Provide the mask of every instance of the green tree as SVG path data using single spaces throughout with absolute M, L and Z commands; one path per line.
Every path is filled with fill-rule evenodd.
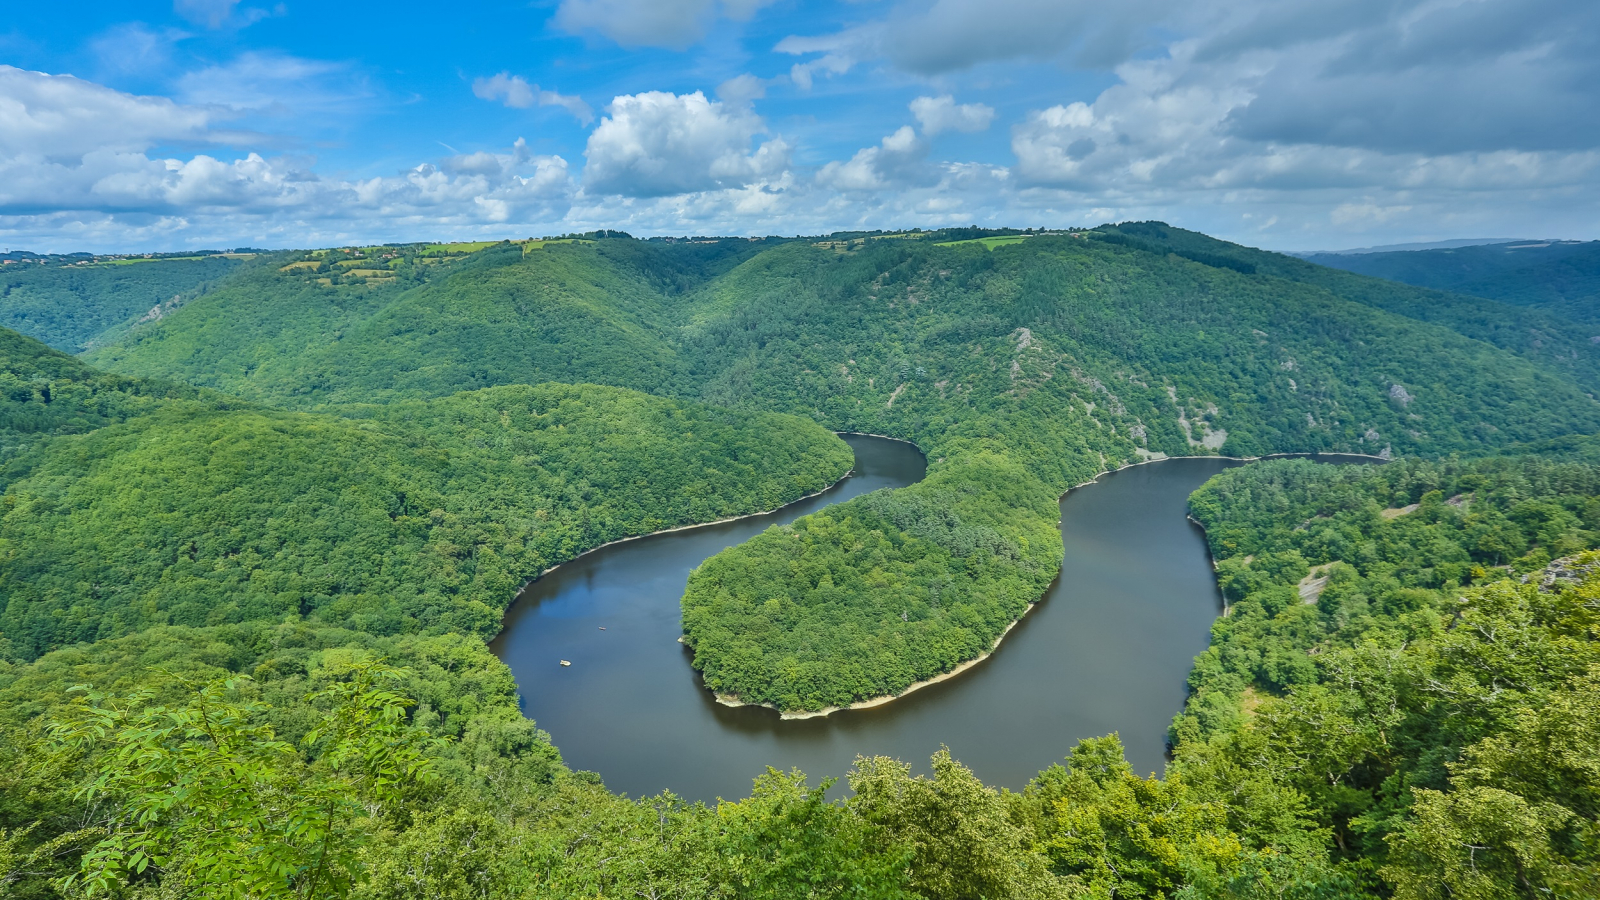
M 83 794 L 110 801 L 104 836 L 84 855 L 81 872 L 64 879 L 62 889 L 80 888 L 89 895 L 112 894 L 134 882 L 162 883 L 218 898 L 343 897 L 362 874 L 358 851 L 385 805 L 396 800 L 405 784 L 428 776 L 432 761 L 431 740 L 404 720 L 410 701 L 384 687 L 405 673 L 371 660 L 352 665 L 339 682 L 309 699 L 333 704 L 324 721 L 310 732 L 304 743 L 319 756 L 311 763 L 260 720 L 264 707 L 239 696 L 248 679 L 237 676 L 194 687 L 189 701 L 181 706 L 154 705 L 148 689 L 117 700 L 90 691 L 51 730 L 64 751 L 93 751 L 93 777 Z

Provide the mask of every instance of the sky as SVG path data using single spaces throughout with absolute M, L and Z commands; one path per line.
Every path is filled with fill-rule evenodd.
M 1308 250 L 1475 237 L 1600 239 L 1600 1 L 1578 0 L 549 0 L 526 2 L 339 4 L 265 0 L 10 4 L 0 23 L 0 245 L 43 252 L 113 252 L 527 237 L 609 228 L 640 235 L 762 235 L 960 225 L 1063 228 L 1151 218 L 1267 249 Z

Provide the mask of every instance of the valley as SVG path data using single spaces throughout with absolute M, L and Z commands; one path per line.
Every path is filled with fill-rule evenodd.
M 835 874 L 857 886 L 932 878 L 943 862 L 918 855 L 927 828 L 989 860 L 983 896 L 1150 896 L 1185 884 L 1220 894 L 1335 885 L 1358 897 L 1453 864 L 1426 842 L 1471 828 L 1468 786 L 1516 777 L 1497 742 L 1587 734 L 1591 581 L 1540 591 L 1544 567 L 1600 547 L 1599 348 L 1558 303 L 1544 309 L 1379 280 L 1145 221 L 1046 233 L 967 230 L 666 242 L 604 232 L 553 240 L 262 252 L 149 317 L 112 307 L 76 331 L 26 317 L 30 294 L 0 312 L 56 345 L 1 332 L 0 713 L 8 828 L 29 826 L 24 848 L 73 832 L 75 784 L 109 759 L 93 743 L 60 744 L 67 722 L 125 707 L 176 715 L 211 681 L 237 720 L 316 747 L 350 684 L 429 774 L 376 792 L 308 750 L 287 791 L 322 789 L 383 812 L 349 819 L 373 872 L 474 836 L 493 845 L 497 884 L 547 897 L 641 892 L 669 884 L 725 885 L 729 854 L 831 853 L 854 860 Z M 1566 654 L 1516 675 L 1518 704 L 1473 692 L 1482 672 L 1511 664 L 1452 628 L 1465 619 L 1555 635 Z M 1581 884 L 1588 810 L 1528 784 L 1521 795 L 1546 816 L 1548 878 Z M 1261 456 L 1353 453 L 1387 465 L 1339 466 Z M 164 293 L 179 259 L 130 265 Z M 1309 603 L 1296 591 L 1313 570 L 1326 578 Z M 133 740 L 132 725 L 102 728 L 106 741 Z M 673 838 L 640 843 L 644 822 Z

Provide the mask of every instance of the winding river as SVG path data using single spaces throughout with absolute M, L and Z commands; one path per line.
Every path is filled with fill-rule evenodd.
M 513 604 L 491 648 L 514 672 L 526 714 L 550 733 L 570 766 L 599 773 L 609 788 L 637 797 L 667 790 L 694 801 L 744 797 L 763 767 L 800 768 L 815 780 L 845 775 L 857 754 L 896 756 L 926 770 L 928 757 L 943 745 L 987 783 L 1019 789 L 1083 738 L 1119 732 L 1136 772 L 1161 771 L 1166 728 L 1184 700 L 1186 676 L 1222 606 L 1202 534 L 1186 517 L 1186 496 L 1211 476 L 1242 462 L 1217 458 L 1181 458 L 1123 469 L 1070 492 L 1061 500 L 1064 574 L 989 659 L 962 675 L 874 709 L 845 711 L 823 718 L 784 721 L 768 709 L 723 707 L 701 686 L 680 637 L 679 601 L 689 572 L 706 558 L 765 529 L 872 490 L 908 485 L 922 479 L 926 462 L 911 444 L 850 434 L 856 473 L 827 492 L 765 515 L 614 544 L 572 561 L 527 586 Z

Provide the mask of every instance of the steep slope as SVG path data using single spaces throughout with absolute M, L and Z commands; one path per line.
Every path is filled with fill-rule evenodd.
M 894 693 L 986 651 L 1041 592 L 1061 565 L 1055 498 L 1098 471 L 1157 453 L 1262 453 L 1321 450 L 1407 455 L 1478 450 L 1536 434 L 1596 428 L 1597 406 L 1571 381 L 1481 342 L 1339 297 L 1323 287 L 1086 236 L 1040 237 L 993 249 L 881 241 L 849 254 L 796 244 L 769 252 L 711 284 L 700 298 L 704 314 L 684 342 L 705 396 L 719 403 L 783 408 L 810 415 L 834 428 L 891 434 L 916 440 L 932 460 L 927 481 L 893 496 L 842 503 L 712 558 L 693 575 L 684 599 L 685 634 L 710 687 L 729 696 L 791 710 L 812 710 Z
M 0 462 L 10 463 L 25 448 L 49 435 L 81 433 L 146 413 L 177 401 L 221 402 L 221 398 L 190 386 L 167 381 L 132 378 L 97 371 L 78 359 L 8 329 L 0 328 Z M 16 475 L 7 467 L 0 479 Z
M 596 381 L 664 393 L 678 386 L 676 364 L 668 336 L 667 299 L 759 250 L 760 242 L 738 241 L 669 246 L 622 239 L 582 243 L 502 244 L 444 262 L 408 250 L 390 264 L 397 277 L 329 283 L 328 270 L 312 259 L 236 281 L 120 343 L 89 355 L 91 362 L 119 371 L 179 378 L 249 397 L 302 406 L 331 402 L 362 402 L 436 396 L 499 384 Z
M 75 353 L 89 349 L 105 331 L 169 303 L 188 299 L 235 271 L 244 261 L 238 257 L 208 256 L 194 259 L 156 259 L 69 265 L 62 262 L 12 264 L 0 271 L 0 327 L 13 329 L 57 348 Z
M 849 447 L 814 424 L 776 414 L 733 414 L 605 386 L 505 386 L 431 401 L 352 411 L 352 417 L 180 404 L 81 435 L 56 437 L 30 451 L 7 489 L 0 521 L 0 652 L 21 660 L 73 643 L 115 637 L 157 625 L 203 626 L 291 618 L 378 634 L 460 632 L 491 635 L 520 582 L 599 543 L 666 528 L 773 508 L 828 485 L 850 469 Z
M 1593 342 L 1594 326 L 1566 316 L 1562 310 L 1540 308 L 1537 304 L 1519 305 L 1472 292 L 1454 293 L 1410 286 L 1378 278 L 1359 275 L 1293 257 L 1248 248 L 1155 222 L 1102 226 L 1102 237 L 1158 252 L 1174 252 L 1212 265 L 1235 266 L 1249 272 L 1317 286 L 1339 297 L 1418 320 L 1441 325 L 1466 336 L 1486 342 L 1572 376 L 1592 392 L 1600 390 L 1600 346 Z M 1460 251 L 1412 251 L 1400 256 Z M 1338 261 L 1357 257 L 1337 256 Z

